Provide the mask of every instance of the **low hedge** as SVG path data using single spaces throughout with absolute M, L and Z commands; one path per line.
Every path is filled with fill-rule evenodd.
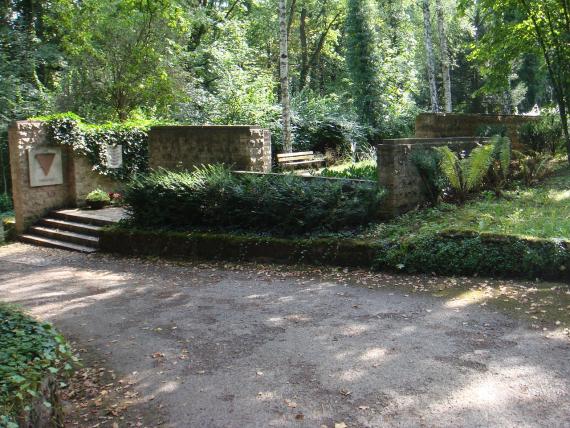
M 268 174 L 234 174 L 228 169 L 219 165 L 211 165 L 195 169 L 191 172 L 175 172 L 162 170 L 138 177 L 127 186 L 124 196 L 125 203 L 129 207 L 131 225 L 142 228 L 162 228 L 186 230 L 202 227 L 225 230 L 270 231 L 277 235 L 300 234 L 317 231 L 336 231 L 370 223 L 376 218 L 384 192 L 373 182 L 342 180 L 331 180 L 320 178 L 309 179 L 292 175 Z
M 415 238 L 397 243 L 387 243 L 378 255 L 374 266 L 379 269 L 388 269 L 411 273 L 433 273 L 445 275 L 478 275 L 490 277 L 517 277 L 533 279 L 537 278 L 566 281 L 570 280 L 570 241 L 542 239 L 527 239 L 515 236 L 476 232 L 447 230 L 439 234 Z
M 302 239 L 290 239 L 275 237 L 222 233 L 159 231 L 140 230 L 118 226 L 106 227 L 101 231 L 99 245 L 101 251 L 125 255 L 140 256 L 159 256 L 178 259 L 193 258 L 212 260 L 229 260 L 273 262 L 289 264 L 299 263 L 312 264 L 338 265 L 356 267 L 368 267 L 372 265 L 378 251 L 378 247 L 368 242 L 352 239 L 324 238 Z
M 337 237 L 333 238 L 290 239 L 285 238 L 227 233 L 183 232 L 138 230 L 122 226 L 114 226 L 103 230 L 100 239 L 100 247 L 102 251 L 135 256 L 160 256 L 179 259 L 190 258 L 295 263 L 357 267 L 400 272 L 466 276 L 475 275 L 490 277 L 512 277 L 533 279 L 538 278 L 570 282 L 570 242 L 559 242 L 543 239 L 534 240 L 502 235 L 482 234 L 460 231 L 449 231 L 437 235 L 416 238 L 400 243 L 391 242 L 387 243 Z
M 49 384 L 54 384 L 54 379 L 61 374 L 72 369 L 72 362 L 76 360 L 65 340 L 49 323 L 41 323 L 9 305 L 0 304 L 0 426 L 16 427 L 20 426 L 38 426 L 41 416 L 47 414 L 49 418 L 61 417 L 58 399 L 53 392 L 58 387 Z

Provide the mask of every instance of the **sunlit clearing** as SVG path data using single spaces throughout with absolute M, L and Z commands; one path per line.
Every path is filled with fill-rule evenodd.
M 386 350 L 383 348 L 372 348 L 374 349 L 370 349 L 363 353 L 363 354 L 360 358 L 360 360 L 365 361 L 378 361 L 382 359 L 386 354 Z
M 457 308 L 464 307 L 484 301 L 487 296 L 484 292 L 476 290 L 467 290 L 456 297 L 446 302 L 445 305 L 448 308 Z
M 559 191 L 561 192 L 551 191 L 549 195 L 549 196 L 551 200 L 558 202 L 565 200 L 570 199 L 570 190 L 566 190 L 568 191 Z

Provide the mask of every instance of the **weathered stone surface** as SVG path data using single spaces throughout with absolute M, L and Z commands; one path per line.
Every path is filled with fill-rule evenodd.
M 465 138 L 418 138 L 383 140 L 376 146 L 377 152 L 377 165 L 379 185 L 385 188 L 388 193 L 381 206 L 380 215 L 385 218 L 391 218 L 413 209 L 422 203 L 426 201 L 421 178 L 412 160 L 411 155 L 414 150 L 423 150 L 439 146 L 449 146 L 453 151 L 471 150 L 479 143 L 485 142 L 485 139 L 473 137 Z
M 72 153 L 71 148 L 63 146 L 55 148 L 47 143 L 45 123 L 36 121 L 16 121 L 9 127 L 9 146 L 14 207 L 16 222 L 16 233 L 20 234 L 38 219 L 53 209 L 82 205 L 87 194 L 98 187 L 109 192 L 119 189 L 119 183 L 109 178 L 96 173 L 86 158 Z M 49 185 L 32 186 L 31 173 L 46 177 L 43 171 L 46 167 L 48 171 L 47 177 L 53 177 L 55 169 L 61 168 L 61 180 L 51 180 Z M 53 159 L 43 159 L 43 168 L 36 159 L 37 154 L 47 154 L 57 152 L 57 157 Z M 30 170 L 30 164 L 36 168 L 35 172 Z M 59 182 L 62 184 L 50 184 Z
M 70 151 L 67 147 L 61 147 L 61 157 L 63 176 L 63 183 L 58 185 L 50 185 L 38 187 L 31 187 L 30 179 L 29 160 L 28 156 L 30 149 L 43 148 L 48 146 L 46 138 L 45 126 L 41 122 L 27 121 L 16 121 L 9 127 L 9 148 L 12 180 L 14 208 L 16 220 L 16 233 L 22 233 L 31 223 L 51 209 L 62 207 L 73 203 L 71 180 L 69 173 Z
M 520 126 L 531 121 L 539 119 L 535 116 L 505 115 L 461 114 L 423 113 L 416 116 L 415 131 L 415 136 L 419 138 L 435 138 L 458 137 L 476 136 L 478 132 L 478 127 L 486 125 L 502 125 L 506 126 L 508 136 L 515 147 L 519 144 L 519 139 L 518 130 Z
M 223 163 L 237 170 L 267 172 L 271 171 L 271 154 L 270 131 L 254 126 L 160 126 L 152 128 L 149 134 L 149 145 L 150 167 L 154 169 L 158 168 L 175 169 L 187 169 L 206 164 Z

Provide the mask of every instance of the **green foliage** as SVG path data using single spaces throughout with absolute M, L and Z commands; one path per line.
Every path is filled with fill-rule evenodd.
M 560 121 L 560 117 L 553 114 L 546 113 L 537 120 L 529 122 L 520 127 L 519 132 L 519 140 L 526 150 L 553 154 L 557 151 L 561 151 L 563 147 L 563 135 L 562 126 Z
M 369 180 L 376 181 L 377 179 L 377 165 L 375 160 L 371 160 L 369 161 L 363 161 L 355 163 L 350 163 L 329 168 L 325 168 L 319 172 L 319 175 L 325 177 L 341 178 Z
M 490 125 L 482 125 L 478 127 L 476 131 L 476 135 L 482 137 L 486 138 L 490 138 L 494 136 L 506 136 L 507 132 L 507 128 L 505 125 L 495 124 Z
M 12 200 L 11 196 L 9 194 L 5 193 L 0 193 L 0 214 L 6 212 L 11 211 L 13 207 Z
M 534 279 L 538 277 L 549 279 L 558 279 L 569 278 L 566 272 L 570 267 L 570 252 L 566 244 L 552 241 L 531 241 L 499 235 L 481 235 L 474 233 L 447 233 L 447 234 L 416 238 L 400 243 L 396 243 L 387 247 L 385 252 L 381 252 L 377 260 L 377 267 L 414 273 L 433 273 L 448 275 L 456 275 L 513 276 Z
M 54 117 L 47 116 L 48 138 L 53 144 L 67 145 L 72 147 L 74 151 L 86 157 L 93 166 L 93 170 L 100 174 L 120 180 L 126 180 L 137 174 L 148 170 L 148 129 L 151 123 L 150 121 L 141 122 L 101 125 L 103 126 L 84 125 L 75 115 L 70 118 L 65 115 L 58 115 Z M 115 146 L 122 145 L 123 165 L 119 168 L 108 168 L 105 145 Z
M 539 182 L 552 172 L 552 156 L 547 153 L 531 151 L 527 151 L 524 153 L 518 151 L 514 151 L 513 153 L 515 157 L 515 169 L 516 177 L 522 180 L 525 185 L 529 186 Z
M 223 166 L 205 166 L 190 172 L 159 171 L 134 179 L 125 190 L 124 200 L 129 207 L 132 225 L 145 228 L 159 228 L 192 229 L 197 227 L 271 231 L 278 234 L 290 234 L 305 233 L 317 230 L 339 230 L 368 223 L 375 219 L 383 193 L 375 184 L 330 181 L 325 179 L 307 179 L 291 175 L 236 175 Z
M 467 194 L 481 188 L 488 174 L 497 153 L 503 157 L 507 156 L 503 153 L 503 146 L 506 140 L 508 149 L 510 152 L 510 144 L 505 137 L 499 137 L 495 142 L 474 148 L 468 156 L 463 158 L 459 155 L 455 153 L 448 147 L 437 147 L 433 149 L 439 153 L 440 157 L 439 165 L 442 173 L 449 183 L 455 195 L 461 204 L 464 202 Z
M 361 122 L 375 128 L 379 128 L 383 111 L 382 98 L 382 86 L 380 78 L 380 59 L 378 49 L 378 37 L 375 26 L 375 20 L 377 13 L 375 4 L 368 0 L 349 0 L 346 24 L 347 42 L 347 64 L 353 81 L 355 94 L 355 106 Z
M 96 190 L 90 192 L 86 197 L 86 201 L 95 202 L 105 202 L 110 203 L 111 199 L 108 193 L 100 189 L 96 189 Z
M 72 365 L 76 360 L 64 338 L 49 323 L 40 323 L 12 307 L 0 303 L 0 422 L 7 424 L 16 422 L 16 416 L 22 411 L 29 401 L 37 395 L 38 388 L 42 380 L 48 375 L 61 375 L 72 370 Z
M 430 204 L 435 205 L 439 202 L 439 198 L 447 184 L 446 180 L 440 169 L 441 155 L 438 151 L 432 150 L 414 150 L 411 155 L 411 162 L 415 165 L 422 180 L 424 192 Z

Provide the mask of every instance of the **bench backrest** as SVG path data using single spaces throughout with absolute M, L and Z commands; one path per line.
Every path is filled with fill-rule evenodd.
M 287 153 L 277 154 L 277 160 L 279 163 L 284 162 L 300 161 L 307 160 L 313 160 L 314 156 L 313 151 L 307 151 L 305 152 Z

